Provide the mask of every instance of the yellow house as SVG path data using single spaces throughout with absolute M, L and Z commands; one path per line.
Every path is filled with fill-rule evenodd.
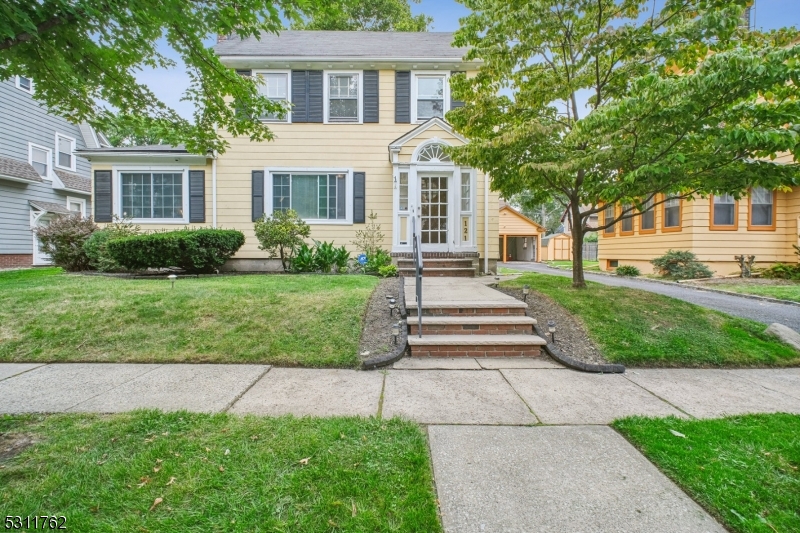
M 499 245 L 503 262 L 512 261 L 527 261 L 540 262 L 543 258 L 541 257 L 542 243 L 541 238 L 547 232 L 543 227 L 507 204 L 502 203 L 499 210 Z
M 148 230 L 179 228 L 187 225 L 238 229 L 245 233 L 246 243 L 225 268 L 239 270 L 270 270 L 278 267 L 259 247 L 252 228 L 255 219 L 292 207 L 309 223 L 313 239 L 331 241 L 359 253 L 351 243 L 373 211 L 387 236 L 383 246 L 398 260 L 412 255 L 412 226 L 420 232 L 424 255 L 443 261 L 468 261 L 478 271 L 495 270 L 498 257 L 498 195 L 489 191 L 487 177 L 477 170 L 454 164 L 443 149 L 469 141 L 453 131 L 444 118 L 448 111 L 463 104 L 450 98 L 449 79 L 454 72 L 474 73 L 478 64 L 463 61 L 466 50 L 451 47 L 451 33 L 285 31 L 278 36 L 266 33 L 259 39 L 223 39 L 213 48 L 225 65 L 246 76 L 260 76 L 263 94 L 292 108 L 286 117 L 263 117 L 275 135 L 273 142 L 255 142 L 220 132 L 231 144 L 226 152 L 216 158 L 190 154 L 180 147 L 151 146 L 86 150 L 81 153 L 93 162 L 95 220 L 109 222 L 113 216 L 127 217 Z
M 792 244 L 800 244 L 800 188 L 794 187 L 791 192 L 769 191 L 761 189 L 750 190 L 750 195 L 738 201 L 728 195 L 687 200 L 674 199 L 598 232 L 600 269 L 611 270 L 621 265 L 635 265 L 644 273 L 651 273 L 653 269 L 649 261 L 664 254 L 670 249 L 691 251 L 717 275 L 737 274 L 741 271 L 734 259 L 735 255 L 756 255 L 756 266 L 768 266 L 778 262 L 797 263 Z M 611 219 L 612 211 L 619 214 L 622 206 L 607 206 L 601 217 L 601 221 Z M 787 155 L 780 158 L 789 163 L 791 156 Z

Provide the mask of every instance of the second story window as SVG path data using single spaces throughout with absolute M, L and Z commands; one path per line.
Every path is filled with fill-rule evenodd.
M 29 145 L 29 161 L 38 174 L 43 178 L 48 179 L 50 178 L 50 166 L 51 154 L 50 150 L 34 145 Z
M 263 73 L 259 74 L 263 80 L 263 84 L 259 86 L 259 91 L 273 102 L 282 104 L 288 111 L 288 97 L 289 74 L 285 72 L 279 73 Z M 289 116 L 288 112 L 282 116 L 277 113 L 273 113 L 262 116 L 261 119 L 266 121 L 281 122 L 288 122 Z
M 29 93 L 33 93 L 33 84 L 32 79 L 21 76 L 16 76 L 16 87 L 19 89 Z
M 416 78 L 416 120 L 423 121 L 434 117 L 443 118 L 445 110 L 445 75 L 418 75 Z
M 337 73 L 328 75 L 328 122 L 359 122 L 359 74 L 344 74 Z
M 56 166 L 65 169 L 75 171 L 75 158 L 74 154 L 75 146 L 75 140 L 65 136 L 58 134 L 56 136 L 56 148 L 57 152 L 56 161 Z

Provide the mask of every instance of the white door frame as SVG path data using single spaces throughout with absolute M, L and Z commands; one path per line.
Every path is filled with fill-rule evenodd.
M 44 221 L 50 221 L 51 218 L 46 211 L 31 211 L 32 250 L 32 263 L 34 266 L 45 265 L 51 265 L 52 263 L 50 256 L 42 252 L 40 247 L 41 245 L 39 240 L 33 230 L 39 226 Z
M 452 252 L 454 248 L 454 242 L 455 238 L 453 233 L 454 211 L 455 206 L 454 203 L 455 195 L 453 190 L 454 182 L 454 171 L 424 171 L 418 173 L 417 185 L 416 189 L 418 210 L 416 214 L 418 228 L 422 229 L 422 180 L 425 178 L 431 178 L 436 177 L 445 179 L 447 184 L 447 216 L 446 218 L 447 228 L 446 243 L 427 244 L 422 243 L 421 248 L 423 252 Z

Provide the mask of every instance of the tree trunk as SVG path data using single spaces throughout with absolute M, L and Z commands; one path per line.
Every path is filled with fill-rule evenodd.
M 583 245 L 584 231 L 580 211 L 580 207 L 577 202 L 573 201 L 570 206 L 572 221 L 571 228 L 573 261 L 573 288 L 586 288 L 583 265 Z

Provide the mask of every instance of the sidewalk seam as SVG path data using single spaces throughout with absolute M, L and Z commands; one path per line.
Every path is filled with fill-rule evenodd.
M 50 363 L 43 363 L 36 367 L 8 376 L 5 378 L 0 379 L 0 382 L 16 377 L 35 370 L 49 366 Z
M 378 407 L 376 417 L 378 420 L 382 420 L 382 413 L 384 401 L 384 397 L 386 381 L 388 374 L 386 370 L 382 371 L 383 375 L 382 386 L 379 398 Z
M 272 369 L 272 365 L 268 365 L 266 369 L 258 376 L 241 392 L 232 399 L 220 412 L 222 413 L 226 413 L 256 384 Z
M 532 408 L 528 403 L 514 387 L 507 378 L 503 372 L 503 369 L 497 369 L 496 371 L 500 373 L 502 377 L 512 390 L 520 399 L 523 403 L 529 410 L 536 420 L 538 425 L 544 424 L 541 419 Z
M 138 375 L 133 377 L 130 379 L 110 388 L 99 393 L 75 404 L 65 409 L 63 412 L 68 412 L 82 404 L 118 388 L 128 383 L 146 375 L 166 365 L 164 364 L 159 364 L 150 370 Z
M 624 378 L 634 385 L 640 388 L 658 399 L 682 413 L 686 415 L 692 419 L 697 419 L 699 418 L 688 412 L 662 397 L 658 395 L 646 388 L 642 385 L 628 378 L 626 373 L 622 375 Z

